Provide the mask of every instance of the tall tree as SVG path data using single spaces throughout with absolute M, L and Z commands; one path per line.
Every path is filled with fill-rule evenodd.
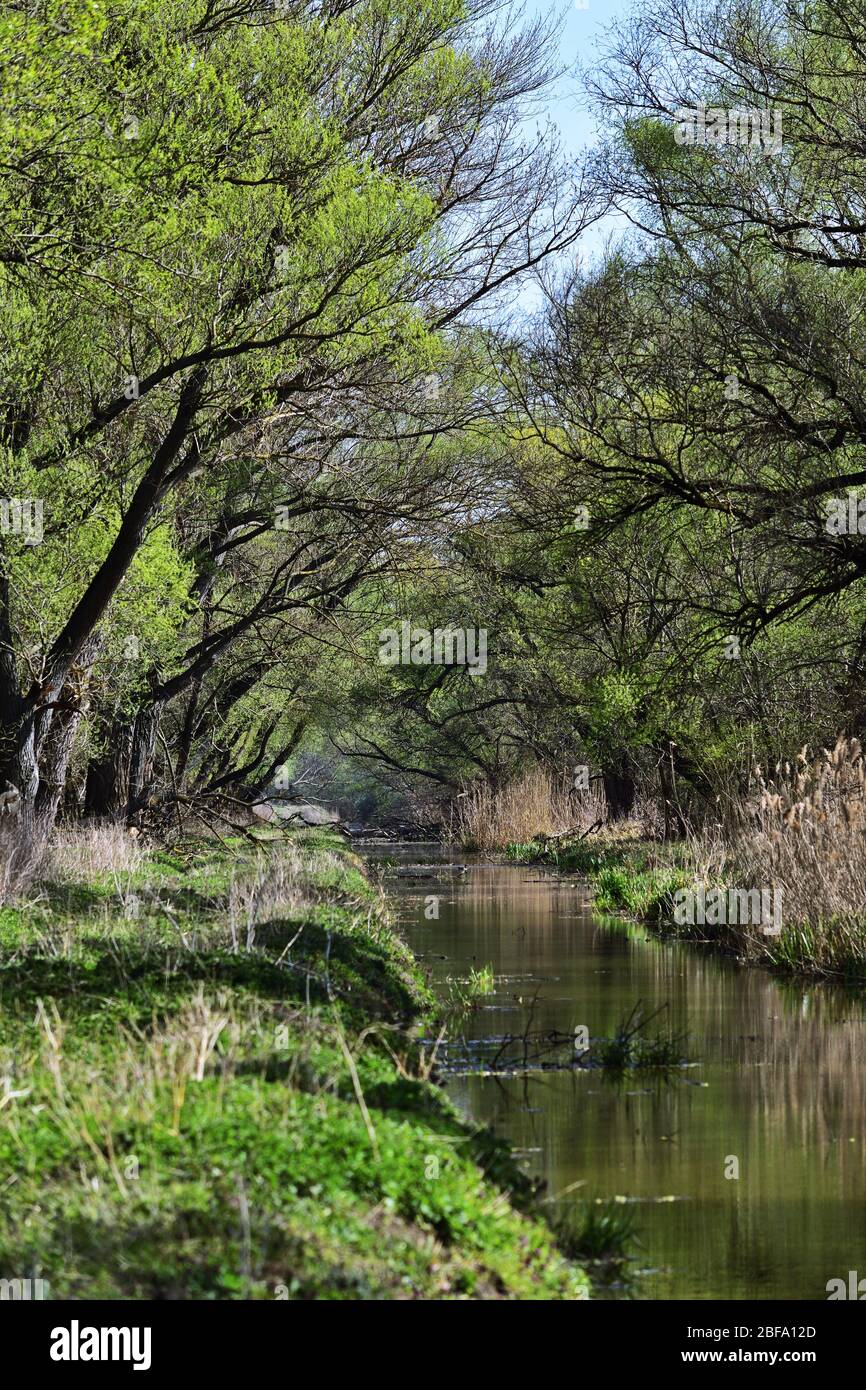
M 579 200 L 553 207 L 543 189 L 558 167 L 549 140 L 527 147 L 514 135 L 522 104 L 546 81 L 546 30 L 497 24 L 495 3 L 301 3 L 53 3 L 5 7 L 0 38 L 14 57 L 0 115 L 2 228 L 0 239 L 4 484 L 11 499 L 42 499 L 48 510 L 41 546 L 7 533 L 0 585 L 0 740 L 5 773 L 22 797 L 14 864 L 22 874 L 32 865 L 52 824 L 89 672 L 110 637 L 121 595 L 155 528 L 203 501 L 211 535 L 174 532 L 175 569 L 193 574 L 177 630 L 194 632 L 169 672 L 149 671 L 132 761 L 134 790 L 144 783 L 158 706 L 189 691 L 230 645 L 296 602 L 328 602 L 365 562 L 355 547 L 337 577 L 333 549 L 339 535 L 312 537 L 314 516 L 372 514 L 389 506 L 388 488 L 353 497 L 347 476 L 341 500 L 320 479 L 324 451 L 342 441 L 349 461 L 371 412 L 351 405 L 384 386 L 384 400 L 408 400 L 436 369 L 442 338 L 484 301 L 503 294 L 530 265 L 572 240 L 589 213 Z M 272 574 L 246 586 L 246 609 L 234 611 L 219 589 L 224 555 L 261 536 L 270 528 Z M 61 535 L 80 560 L 36 625 L 26 620 L 27 593 L 51 567 Z M 419 441 L 431 432 L 422 422 L 409 428 Z

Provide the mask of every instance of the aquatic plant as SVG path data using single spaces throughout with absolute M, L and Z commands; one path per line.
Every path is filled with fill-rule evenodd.
M 629 1257 L 630 1249 L 636 1238 L 637 1220 L 634 1208 L 625 1202 L 596 1199 L 581 1203 L 576 1213 L 563 1213 L 554 1224 L 558 1242 L 571 1258 L 611 1265 L 622 1265 Z
M 590 1054 L 593 1061 L 608 1071 L 615 1072 L 630 1069 L 643 1069 L 665 1071 L 681 1066 L 686 1060 L 684 1035 L 671 1031 L 649 1035 L 646 1031 L 649 1024 L 667 1008 L 666 1003 L 649 1015 L 644 1014 L 640 999 L 628 1015 L 620 1022 L 613 1038 L 594 1040 Z
M 485 965 L 478 969 L 470 968 L 469 975 L 464 979 L 451 978 L 447 981 L 449 992 L 446 1007 L 455 1010 L 467 1010 L 477 1006 L 478 999 L 491 995 L 495 987 L 495 977 L 491 965 Z

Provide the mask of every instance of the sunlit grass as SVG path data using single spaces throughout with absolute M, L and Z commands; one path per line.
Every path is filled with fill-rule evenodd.
M 359 862 L 334 833 L 319 830 L 281 836 L 266 857 L 251 845 L 185 842 L 122 864 L 122 878 L 75 851 L 49 865 L 30 902 L 0 913 L 0 1165 L 16 1179 L 4 1189 L 0 1268 L 47 1279 L 54 1298 L 574 1298 L 587 1287 L 581 1271 L 563 1257 L 535 1206 L 534 1190 L 501 1144 L 465 1125 L 438 1085 L 411 1025 L 436 1003 Z M 493 970 L 481 966 L 464 985 L 473 1000 L 493 990 Z M 76 879 L 75 863 L 100 880 Z

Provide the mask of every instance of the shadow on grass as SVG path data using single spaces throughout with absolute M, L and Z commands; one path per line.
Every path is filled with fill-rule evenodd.
M 103 913 L 116 895 L 108 887 L 101 889 L 79 882 L 44 881 L 37 884 L 42 905 L 52 912 L 61 915 L 89 916 L 97 912 Z
M 282 949 L 299 932 L 299 922 L 269 923 L 267 949 L 237 950 L 204 947 L 200 940 L 193 951 L 180 944 L 138 946 L 88 934 L 77 937 L 74 956 L 47 956 L 24 952 L 0 967 L 0 1004 L 8 1008 L 23 1003 L 29 1008 L 38 997 L 61 999 L 87 1011 L 103 1009 L 107 996 L 140 1004 L 145 1011 L 168 1006 L 199 984 L 240 989 L 271 998 L 314 1004 L 340 1000 L 351 1012 L 411 1016 L 418 1009 L 409 978 L 404 979 L 386 951 L 365 938 L 327 930 L 317 924 L 305 923 L 292 950 L 281 960 Z

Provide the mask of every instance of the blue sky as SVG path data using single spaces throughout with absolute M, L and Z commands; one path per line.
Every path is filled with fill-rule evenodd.
M 565 69 L 544 109 L 533 119 L 533 125 L 539 124 L 539 117 L 546 115 L 559 129 L 564 153 L 575 158 L 596 138 L 596 121 L 587 104 L 577 70 L 578 64 L 591 65 L 602 49 L 605 32 L 616 20 L 624 18 L 634 8 L 635 0 L 525 0 L 525 17 L 560 15 L 563 19 L 559 43 L 559 66 Z M 610 237 L 625 226 L 624 222 L 610 218 L 592 227 L 583 236 L 577 249 L 583 263 L 596 257 Z M 525 311 L 531 312 L 538 302 L 537 288 L 527 283 L 518 302 Z
M 574 70 L 578 63 L 591 63 L 599 51 L 604 32 L 616 20 L 626 16 L 633 7 L 633 0 L 571 0 L 526 0 L 526 16 L 549 16 L 552 12 L 565 17 L 560 42 L 560 64 L 569 70 L 559 81 L 553 99 L 548 108 L 550 117 L 560 129 L 566 149 L 575 155 L 592 140 L 595 128 L 594 118 L 584 107 L 584 97 Z M 577 3 L 586 7 L 578 10 Z

